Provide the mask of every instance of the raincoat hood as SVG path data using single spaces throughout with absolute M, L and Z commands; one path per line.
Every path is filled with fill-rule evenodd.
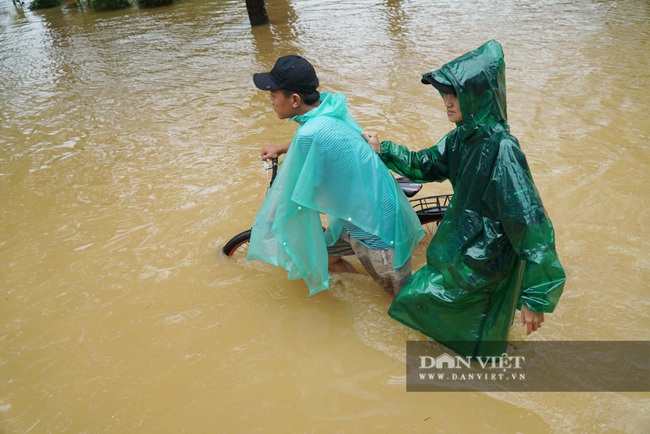
M 312 119 L 322 116 L 326 116 L 338 119 L 345 122 L 350 117 L 346 98 L 344 94 L 335 94 L 327 92 L 323 92 L 318 106 L 301 115 L 294 116 L 289 119 L 290 121 L 294 121 L 301 125 Z
M 505 62 L 502 48 L 499 42 L 492 40 L 475 49 L 449 62 L 438 69 L 423 75 L 422 82 L 428 84 L 427 77 L 444 84 L 453 86 L 458 96 L 461 110 L 463 117 L 463 121 L 457 124 L 461 137 L 468 138 L 478 129 L 484 129 L 495 124 L 508 128 L 507 119 L 505 73 Z

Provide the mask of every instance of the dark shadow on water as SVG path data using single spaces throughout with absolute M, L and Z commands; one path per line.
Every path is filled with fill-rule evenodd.
M 300 39 L 297 23 L 299 18 L 291 2 L 286 0 L 278 0 L 280 1 L 267 2 L 267 10 L 271 24 L 256 26 L 251 28 L 251 33 L 253 37 L 253 48 L 256 59 L 263 70 L 270 70 L 278 57 L 289 54 L 295 54 L 304 55 L 301 51 L 298 43 Z

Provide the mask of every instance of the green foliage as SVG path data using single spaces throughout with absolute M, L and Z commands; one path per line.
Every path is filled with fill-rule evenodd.
M 98 11 L 105 10 L 116 10 L 131 7 L 131 4 L 129 0 L 92 0 L 92 8 Z
M 169 5 L 173 3 L 173 0 L 138 0 L 138 4 L 140 8 L 145 8 L 162 6 Z
M 63 0 L 35 0 L 30 4 L 29 9 L 32 10 L 45 9 L 55 7 L 60 5 L 62 1 Z

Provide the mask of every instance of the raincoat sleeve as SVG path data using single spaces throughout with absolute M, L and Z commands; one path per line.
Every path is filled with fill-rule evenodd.
M 524 155 L 516 142 L 507 139 L 501 145 L 490 181 L 485 192 L 484 201 L 493 213 L 495 218 L 502 223 L 507 236 L 520 259 L 524 262 L 521 289 L 518 308 L 523 305 L 535 312 L 552 312 L 561 296 L 566 278 L 555 249 L 554 232 L 552 224 L 546 213 L 534 183 Z
M 391 141 L 385 141 L 380 143 L 380 157 L 387 167 L 397 173 L 410 179 L 415 182 L 424 182 L 441 181 L 448 179 L 449 175 L 447 158 L 445 150 L 446 136 L 437 144 L 430 148 L 417 151 L 410 151 L 404 146 L 398 145 Z

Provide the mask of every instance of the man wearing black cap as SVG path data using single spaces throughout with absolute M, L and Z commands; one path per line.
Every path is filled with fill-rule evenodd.
M 269 155 L 268 148 L 263 153 L 264 159 L 287 152 L 276 179 L 257 216 L 253 227 L 248 258 L 265 261 L 286 268 L 290 279 L 303 278 L 309 287 L 310 295 L 329 287 L 329 271 L 357 271 L 342 256 L 356 255 L 368 273 L 390 293 L 397 293 L 411 273 L 410 254 L 423 235 L 423 231 L 410 204 L 386 167 L 361 137 L 361 128 L 349 113 L 344 94 L 318 93 L 319 82 L 313 66 L 299 55 L 280 56 L 271 72 L 254 74 L 253 81 L 259 89 L 270 92 L 269 101 L 279 118 L 297 122 L 299 128 L 290 144 L 273 150 L 274 155 Z M 327 215 L 328 229 L 323 233 L 320 214 Z
M 390 141 L 379 142 L 376 133 L 363 132 L 364 136 L 389 168 L 417 182 L 450 180 L 454 194 L 447 211 L 427 249 L 427 264 L 409 279 L 390 307 L 389 316 L 466 356 L 499 356 L 505 351 L 508 333 L 517 308 L 521 310 L 521 324 L 527 328 L 527 335 L 539 329 L 544 321 L 544 314 L 553 311 L 563 291 L 565 274 L 556 253 L 553 227 L 541 201 L 525 157 L 516 138 L 510 134 L 506 108 L 505 64 L 501 45 L 496 41 L 490 41 L 422 77 L 422 83 L 432 85 L 441 93 L 449 119 L 457 126 L 432 147 L 413 152 Z
M 296 55 L 288 55 L 278 59 L 272 70 L 268 73 L 258 73 L 253 76 L 254 83 L 258 89 L 270 91 L 270 102 L 280 119 L 285 119 L 305 113 L 320 104 L 318 91 L 319 81 L 312 65 L 305 59 Z

